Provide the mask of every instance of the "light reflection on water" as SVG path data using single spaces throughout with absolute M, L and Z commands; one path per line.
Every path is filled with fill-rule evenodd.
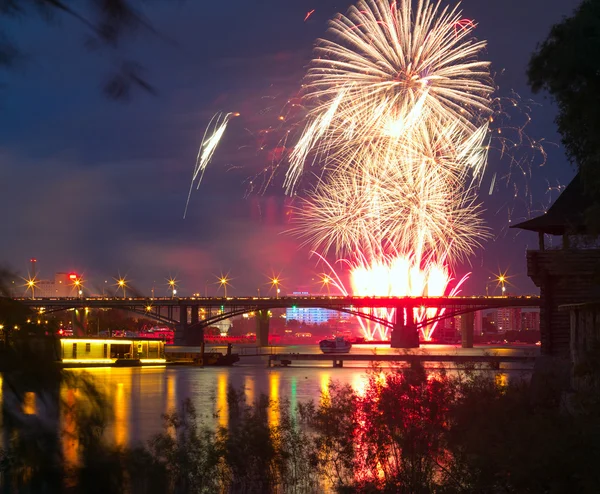
M 300 403 L 313 400 L 318 402 L 321 396 L 328 393 L 328 386 L 331 379 L 350 386 L 362 396 L 366 388 L 368 367 L 361 363 L 333 369 L 331 362 L 323 362 L 304 364 L 294 362 L 293 366 L 286 368 L 267 368 L 264 357 L 245 358 L 234 367 L 192 367 L 93 368 L 71 372 L 87 372 L 105 393 L 114 410 L 114 422 L 106 432 L 106 437 L 119 445 L 131 445 L 148 440 L 153 435 L 164 430 L 161 415 L 174 411 L 185 399 L 190 399 L 194 405 L 202 422 L 212 427 L 219 425 L 226 427 L 229 422 L 227 392 L 230 387 L 243 392 L 247 403 L 254 404 L 262 393 L 275 402 L 268 411 L 267 415 L 270 425 L 277 425 L 281 417 L 280 401 L 287 400 L 292 410 Z M 497 383 L 504 385 L 510 379 L 529 376 L 529 371 L 510 370 L 495 373 Z M 433 353 L 482 354 L 482 349 L 470 350 L 430 346 L 426 351 Z M 518 348 L 493 349 L 490 353 L 509 354 L 537 352 L 537 348 Z M 70 389 L 61 389 L 61 395 L 65 403 L 74 403 L 79 391 Z M 75 461 L 76 442 L 68 439 L 64 449 L 68 460 Z M 35 413 L 36 405 L 34 396 L 28 396 L 23 411 L 27 413 Z M 287 352 L 312 353 L 319 350 L 314 347 L 286 347 Z M 370 346 L 371 351 L 383 354 L 395 352 L 389 348 Z M 68 431 L 74 427 L 63 418 L 63 427 Z M 355 353 L 368 353 L 364 347 Z M 523 364 L 517 364 L 517 368 L 524 368 Z

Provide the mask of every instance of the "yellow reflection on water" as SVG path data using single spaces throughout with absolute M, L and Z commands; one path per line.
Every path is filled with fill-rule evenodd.
M 117 385 L 114 397 L 114 404 L 115 422 L 114 426 L 115 434 L 115 444 L 121 446 L 126 446 L 128 438 L 128 408 L 126 403 L 125 390 L 124 384 L 120 382 Z
M 36 408 L 36 394 L 33 392 L 25 392 L 24 395 L 22 409 L 24 414 L 29 415 L 35 415 L 37 411 Z
M 255 382 L 253 376 L 247 375 L 244 382 L 244 386 L 246 401 L 249 405 L 253 405 L 255 402 Z
M 498 386 L 505 387 L 508 385 L 508 374 L 504 373 L 497 373 L 495 376 L 495 381 Z
M 228 423 L 228 407 L 227 398 L 228 376 L 227 372 L 222 372 L 218 375 L 217 386 L 217 390 L 216 403 L 217 411 L 219 419 L 219 425 L 223 427 L 227 427 Z
M 166 412 L 169 413 L 173 411 L 177 408 L 176 397 L 176 381 L 174 373 L 167 373 L 166 384 L 167 389 L 166 398 Z
M 320 381 L 321 394 L 320 399 L 328 399 L 330 396 L 329 390 L 330 378 L 330 374 L 325 372 L 321 374 Z
M 357 374 L 359 373 L 353 375 L 351 387 L 359 397 L 364 397 L 366 393 L 366 389 L 368 381 L 368 376 L 364 374 Z
M 74 466 L 78 464 L 78 443 L 76 433 L 77 433 L 74 409 L 76 405 L 76 396 L 77 392 L 76 389 L 63 387 L 61 392 L 66 408 L 61 415 L 61 419 L 63 424 L 63 431 L 64 431 L 62 444 L 65 461 L 67 467 Z
M 273 403 L 269 406 L 268 413 L 268 422 L 270 426 L 275 427 L 279 425 L 280 412 L 279 407 L 279 394 L 280 376 L 278 372 L 271 372 L 269 376 L 269 398 Z

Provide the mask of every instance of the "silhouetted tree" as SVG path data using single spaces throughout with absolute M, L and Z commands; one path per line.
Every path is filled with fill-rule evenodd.
M 588 191 L 600 194 L 600 116 L 600 56 L 600 0 L 584 0 L 571 17 L 565 19 L 553 26 L 546 40 L 539 46 L 529 62 L 528 73 L 529 83 L 534 92 L 547 91 L 558 106 L 559 111 L 556 122 L 569 158 L 581 171 Z
M 11 18 L 29 18 L 36 17 L 48 22 L 56 21 L 63 17 L 68 17 L 77 21 L 87 29 L 86 45 L 91 49 L 106 48 L 116 50 L 125 37 L 142 28 L 149 32 L 157 34 L 135 7 L 143 2 L 136 0 L 1 0 L 0 5 L 0 22 L 4 23 Z M 115 99 L 125 99 L 129 97 L 133 89 L 141 89 L 150 93 L 155 92 L 151 84 L 144 78 L 142 66 L 133 60 L 122 59 L 115 64 L 114 69 L 103 86 L 103 90 L 108 97 Z M 21 61 L 24 55 L 19 49 L 17 43 L 10 38 L 6 31 L 0 28 L 0 66 L 7 68 L 13 67 Z

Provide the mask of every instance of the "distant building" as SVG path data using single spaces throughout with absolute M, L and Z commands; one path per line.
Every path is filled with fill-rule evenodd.
M 521 330 L 521 312 L 522 312 L 520 308 L 500 308 L 495 311 L 496 319 L 496 326 L 498 333 L 504 333 L 508 331 L 517 330 Z
M 351 318 L 352 315 L 334 310 L 319 308 L 304 308 L 292 307 L 286 309 L 286 320 L 288 321 L 295 320 L 305 324 L 321 324 L 326 323 L 330 320 L 347 319 Z M 309 292 L 302 291 L 292 292 L 292 296 L 310 296 Z
M 316 308 L 301 308 L 294 307 L 286 309 L 286 321 L 295 320 L 305 324 L 322 324 L 328 322 L 329 320 L 348 319 L 353 316 L 349 314 L 330 309 Z
M 534 311 L 523 311 L 521 315 L 522 319 L 521 329 L 527 331 L 533 330 L 536 331 L 540 331 L 540 313 L 539 309 Z
M 72 273 L 55 273 L 54 280 L 37 280 L 34 290 L 34 294 L 36 298 L 74 297 L 78 295 L 76 288 L 74 284 L 74 280 L 79 279 L 79 275 Z M 31 290 L 27 289 L 24 295 L 27 296 L 31 296 Z
M 497 333 L 496 320 L 496 315 L 495 311 L 488 311 L 482 315 L 482 324 L 484 333 Z
M 453 343 L 457 342 L 460 338 L 460 334 L 458 328 L 460 328 L 460 316 L 456 316 L 453 318 L 449 318 L 441 320 L 433 333 L 433 339 L 439 341 L 446 343 Z

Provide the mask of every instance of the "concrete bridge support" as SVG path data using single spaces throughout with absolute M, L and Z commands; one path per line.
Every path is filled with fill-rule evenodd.
M 461 319 L 461 338 L 462 348 L 473 348 L 474 331 L 475 313 L 471 312 L 461 315 L 460 321 Z
M 71 310 L 72 318 L 72 325 L 73 335 L 77 337 L 87 336 L 87 318 L 86 309 L 81 308 Z
M 256 335 L 257 345 L 260 347 L 264 347 L 268 346 L 269 342 L 269 311 L 265 309 L 256 311 L 255 315 L 256 323 Z
M 419 348 L 419 334 L 414 319 L 414 309 L 411 307 L 405 310 L 401 309 L 396 309 L 396 319 L 394 323 L 394 327 L 391 333 L 390 344 L 391 348 L 400 348 L 404 349 L 411 348 Z M 405 311 L 406 313 L 406 322 L 405 319 Z
M 179 310 L 180 322 L 176 325 L 175 332 L 174 341 L 175 345 L 189 345 L 188 340 L 188 327 L 187 306 L 180 306 Z M 171 309 L 171 307 L 168 308 Z

